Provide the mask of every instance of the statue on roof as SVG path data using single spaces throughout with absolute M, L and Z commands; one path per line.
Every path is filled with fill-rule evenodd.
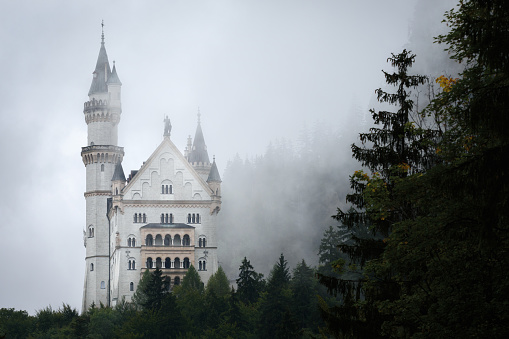
M 165 125 L 164 130 L 164 136 L 170 136 L 172 127 L 170 120 L 167 115 L 166 118 L 164 120 Z

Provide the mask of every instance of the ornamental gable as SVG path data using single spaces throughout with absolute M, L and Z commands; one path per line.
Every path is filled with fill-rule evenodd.
M 208 185 L 200 176 L 188 162 L 169 138 L 165 137 L 159 146 L 144 164 L 123 190 L 123 200 L 176 200 L 180 201 L 185 200 L 210 200 L 212 192 Z

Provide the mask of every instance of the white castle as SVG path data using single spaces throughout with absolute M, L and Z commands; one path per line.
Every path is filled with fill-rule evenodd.
M 99 54 L 89 93 L 89 101 L 84 103 L 84 115 L 88 128 L 88 146 L 82 148 L 81 155 L 86 168 L 86 229 L 84 233 L 84 242 L 86 249 L 86 269 L 84 285 L 82 310 L 86 311 L 92 303 L 113 306 L 123 298 L 130 301 L 145 270 L 160 268 L 169 279 L 171 287 L 180 283 L 190 265 L 194 265 L 205 283 L 218 268 L 216 229 L 216 218 L 221 206 L 221 180 L 215 161 L 210 163 L 198 115 L 198 122 L 194 142 L 189 136 L 184 156 L 170 140 L 171 127 L 170 120 L 166 118 L 162 142 L 137 171 L 131 171 L 127 181 L 121 164 L 124 156 L 123 147 L 117 146 L 118 126 L 121 115 L 121 84 L 114 64 L 110 67 L 105 47 L 103 31 Z

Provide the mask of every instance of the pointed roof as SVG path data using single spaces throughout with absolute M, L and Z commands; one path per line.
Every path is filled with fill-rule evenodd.
M 207 181 L 208 182 L 221 182 L 221 180 L 214 157 L 213 162 L 212 167 L 211 167 Z
M 199 162 L 206 163 L 210 163 L 206 145 L 204 139 L 200 121 L 198 114 L 198 124 L 194 139 L 192 151 L 188 154 L 188 161 L 191 163 Z
M 125 182 L 126 180 L 124 173 L 123 168 L 120 162 L 118 162 L 115 168 L 115 170 L 113 176 L 111 180 L 114 181 L 120 181 L 118 180 Z
M 108 58 L 105 47 L 104 40 L 104 35 L 103 33 L 101 45 L 95 69 L 93 73 L 93 78 L 90 89 L 88 95 L 91 95 L 97 93 L 103 93 L 108 92 L 107 83 L 108 78 L 111 76 L 111 70 L 109 64 Z
M 107 84 L 115 84 L 122 85 L 122 84 L 117 74 L 115 63 L 115 61 L 113 61 L 113 69 L 110 76 L 108 77 Z

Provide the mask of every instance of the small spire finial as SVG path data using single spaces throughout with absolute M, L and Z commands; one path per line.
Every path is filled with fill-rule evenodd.
M 104 43 L 104 20 L 102 20 L 101 25 L 102 29 L 101 42 L 103 45 Z

